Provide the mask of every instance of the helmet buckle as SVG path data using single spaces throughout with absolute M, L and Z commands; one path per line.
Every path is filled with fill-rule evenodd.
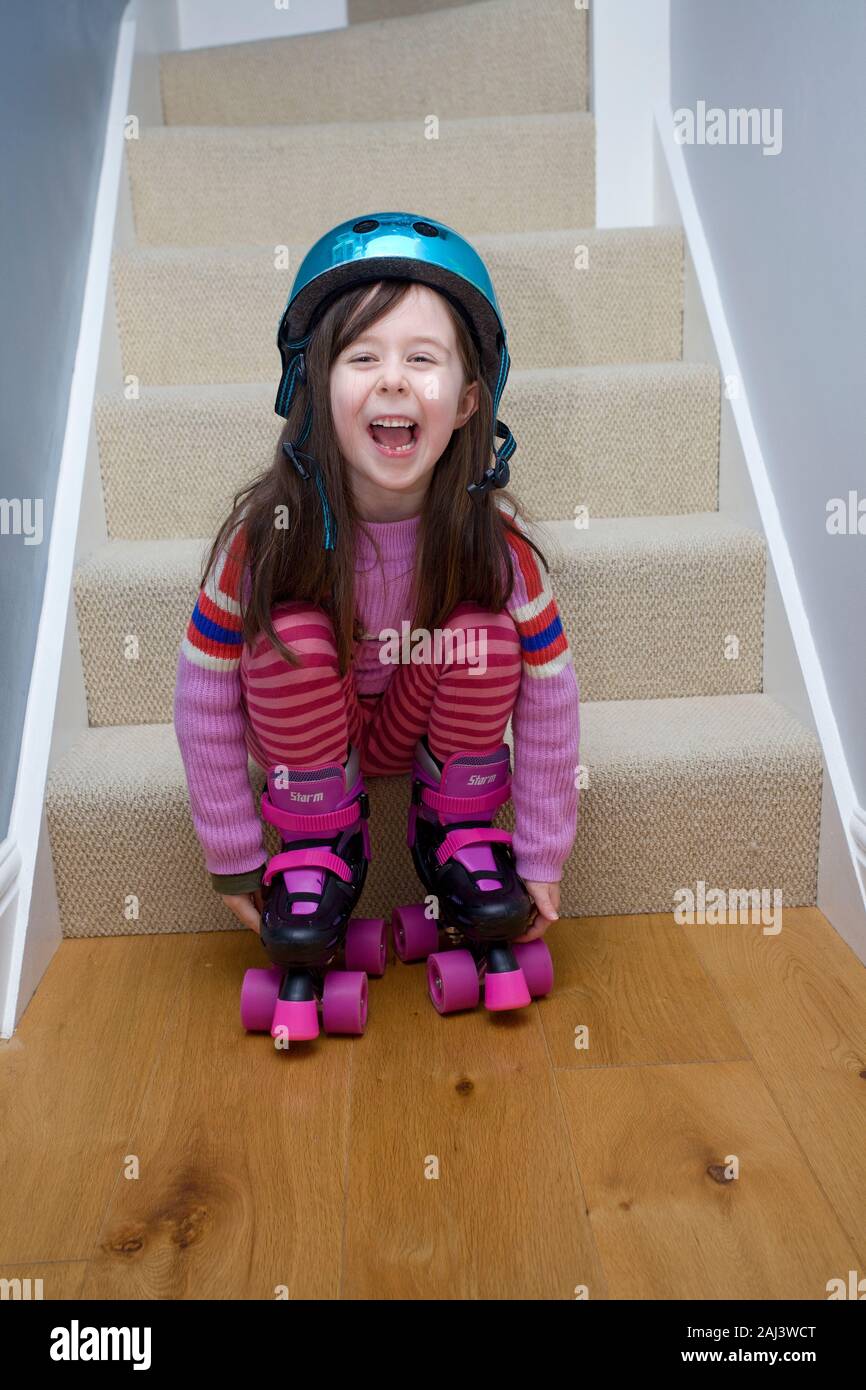
M 300 460 L 301 457 L 306 458 L 312 463 L 311 457 L 299 450 L 296 451 L 294 444 L 292 442 L 284 441 L 282 446 L 285 453 L 290 459 L 302 479 L 307 480 L 311 476 Z

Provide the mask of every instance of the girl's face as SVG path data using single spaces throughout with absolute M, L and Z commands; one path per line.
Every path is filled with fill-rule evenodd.
M 434 467 L 454 433 L 478 408 L 478 383 L 465 387 L 455 328 L 442 298 L 427 286 L 415 284 L 399 304 L 357 338 L 333 363 L 330 376 L 331 406 L 340 449 L 348 464 L 354 496 L 361 516 L 367 520 L 398 520 L 420 513 Z M 386 441 L 380 447 L 371 429 L 371 421 L 391 417 L 415 422 L 409 450 L 397 453 L 397 443 L 406 437 L 401 430 L 375 432 Z

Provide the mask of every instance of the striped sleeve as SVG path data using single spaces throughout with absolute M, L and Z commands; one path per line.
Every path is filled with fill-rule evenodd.
M 227 548 L 221 552 L 196 601 L 182 644 L 183 653 L 190 662 L 204 670 L 229 671 L 238 667 L 243 643 L 240 598 L 245 552 L 243 529 L 238 527 Z
M 508 537 L 514 564 L 519 573 L 526 600 L 508 606 L 519 632 L 525 671 L 530 677 L 547 678 L 557 675 L 573 660 L 557 604 L 549 583 L 549 578 L 535 553 L 526 541 L 509 532 Z M 515 522 L 525 534 L 525 528 L 518 518 Z
M 243 641 L 239 599 L 243 577 L 243 548 L 238 531 L 220 554 L 199 595 L 179 648 L 174 703 L 174 725 L 187 779 L 193 824 L 215 890 L 224 894 L 244 893 L 258 888 L 267 856 L 259 816 L 249 777 L 240 669 Z

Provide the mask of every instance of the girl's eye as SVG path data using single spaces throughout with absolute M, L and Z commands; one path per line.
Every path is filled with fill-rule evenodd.
M 353 362 L 371 359 L 372 354 L 362 354 L 349 360 Z M 413 354 L 413 359 L 416 357 L 429 362 L 433 360 L 423 354 Z

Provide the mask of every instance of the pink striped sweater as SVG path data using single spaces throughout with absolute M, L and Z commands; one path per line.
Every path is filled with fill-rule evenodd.
M 250 584 L 237 531 L 233 544 L 223 553 L 198 598 L 179 650 L 174 705 L 174 723 L 187 778 L 193 822 L 214 889 L 221 893 L 251 892 L 259 886 L 268 856 L 249 776 L 239 665 L 243 641 L 239 602 L 240 584 Z M 512 716 L 513 754 L 514 853 L 517 871 L 525 880 L 558 882 L 575 837 L 578 800 L 576 777 L 579 749 L 579 691 L 570 650 L 547 574 L 531 547 L 511 536 L 515 588 L 506 606 L 519 630 L 524 667 Z M 367 535 L 356 530 L 355 609 L 368 635 L 412 620 L 409 595 L 420 516 L 403 521 L 364 524 L 378 542 L 382 556 L 381 569 Z M 354 656 L 358 694 L 383 691 L 395 667 L 378 661 L 379 641 L 363 640 Z

